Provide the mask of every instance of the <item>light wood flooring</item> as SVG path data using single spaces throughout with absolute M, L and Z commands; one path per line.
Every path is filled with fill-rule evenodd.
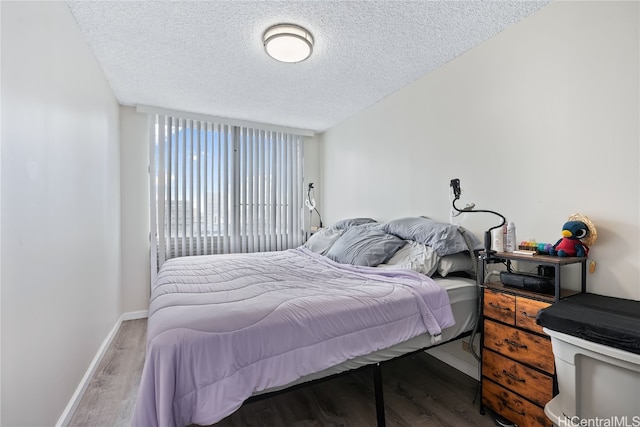
M 425 353 L 421 353 L 385 363 L 382 369 L 387 426 L 428 427 L 496 426 L 490 414 L 480 416 L 478 400 L 472 404 L 476 391 L 476 381 Z M 215 425 L 221 427 L 259 426 L 264 427 L 301 427 L 322 426 L 367 427 L 376 425 L 376 418 L 372 374 L 371 370 L 364 370 L 273 396 L 266 399 L 246 404 L 235 413 Z M 146 319 L 123 322 L 72 418 L 70 426 L 112 427 L 129 426 L 131 419 L 144 360 Z

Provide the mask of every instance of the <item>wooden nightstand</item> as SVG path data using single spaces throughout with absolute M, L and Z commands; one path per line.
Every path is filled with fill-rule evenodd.
M 557 393 L 557 382 L 555 374 L 554 357 L 550 339 L 536 322 L 538 312 L 563 297 L 577 293 L 577 291 L 562 290 L 560 286 L 559 273 L 560 266 L 569 264 L 582 263 L 583 272 L 582 281 L 582 291 L 585 290 L 584 270 L 586 263 L 586 258 L 561 258 L 537 256 L 530 257 L 499 253 L 484 259 L 482 275 L 488 262 L 507 262 L 510 268 L 510 262 L 514 260 L 554 266 L 556 279 L 555 283 L 556 289 L 553 296 L 505 286 L 500 283 L 483 283 L 482 308 L 482 317 L 483 334 L 481 343 L 482 359 L 482 375 L 481 382 L 482 394 L 481 413 L 486 407 L 521 427 L 553 426 L 544 413 L 544 407 Z

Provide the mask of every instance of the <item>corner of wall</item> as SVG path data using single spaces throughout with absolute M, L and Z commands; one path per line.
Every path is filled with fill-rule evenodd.
M 121 228 L 121 312 L 127 312 L 145 310 L 148 306 L 150 290 L 149 235 L 150 230 L 149 223 L 149 146 L 147 114 L 137 112 L 134 107 L 126 106 L 120 106 L 120 174 L 121 204 L 120 208 Z

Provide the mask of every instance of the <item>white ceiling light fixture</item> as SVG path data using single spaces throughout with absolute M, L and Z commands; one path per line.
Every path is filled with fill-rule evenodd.
M 278 24 L 267 29 L 263 36 L 263 42 L 265 50 L 272 58 L 281 62 L 292 63 L 296 63 L 306 60 L 312 54 L 314 40 L 311 34 L 305 28 L 292 24 Z

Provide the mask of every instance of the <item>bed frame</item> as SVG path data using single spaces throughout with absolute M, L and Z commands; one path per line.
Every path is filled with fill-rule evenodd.
M 462 338 L 470 336 L 475 333 L 477 326 L 477 321 L 475 327 L 471 330 L 462 333 L 447 341 L 444 341 L 431 346 L 415 350 L 409 352 L 384 361 L 378 362 L 324 377 L 315 379 L 279 390 L 268 392 L 253 396 L 248 399 L 244 402 L 243 406 L 251 403 L 269 398 L 333 379 L 366 370 L 372 370 L 376 411 L 377 427 L 385 427 L 386 425 L 384 402 L 384 397 L 382 379 L 382 365 L 400 359 L 449 343 Z

